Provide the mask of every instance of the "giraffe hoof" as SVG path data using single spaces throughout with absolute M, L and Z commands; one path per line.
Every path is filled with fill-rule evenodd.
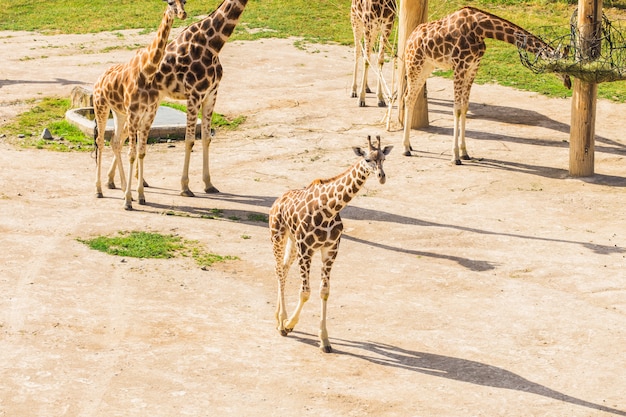
M 378 107 L 387 107 L 387 105 L 385 101 L 384 100 L 380 100 L 378 103 Z
M 329 345 L 321 346 L 320 345 L 320 350 L 325 353 L 332 353 L 332 347 Z
M 351 98 L 355 98 L 357 97 L 357 93 L 356 92 L 352 92 L 351 94 Z
M 103 198 L 103 193 L 101 192 L 97 192 L 96 195 L 97 198 Z
M 366 107 L 365 101 L 361 100 L 360 102 L 359 100 L 359 107 Z
M 219 193 L 219 190 L 213 186 L 211 186 L 206 188 L 205 189 L 205 193 L 212 194 Z
M 408 157 L 412 156 L 411 151 L 409 150 L 406 151 L 402 154 L 405 156 L 410 156 Z
M 146 202 L 145 198 L 140 198 L 142 199 L 138 199 L 140 200 L 138 201 L 140 205 L 146 205 Z
M 460 157 L 462 158 L 460 159 L 465 160 L 472 160 L 472 158 L 468 155 L 464 155 Z
M 111 189 L 116 189 L 115 183 L 113 182 L 109 182 L 107 185 L 108 188 Z
M 460 159 L 457 159 L 454 161 L 455 165 L 462 165 L 462 163 Z
M 290 332 L 286 329 L 279 329 L 279 334 L 280 332 L 281 336 L 286 337 L 289 333 Z
M 371 89 L 368 87 L 366 87 L 366 93 L 372 93 Z
M 125 209 L 127 211 L 132 211 L 133 209 L 132 204 L 125 204 L 124 210 Z
M 184 197 L 195 197 L 195 195 L 192 191 L 187 189 L 188 190 L 185 190 L 181 191 L 180 195 Z

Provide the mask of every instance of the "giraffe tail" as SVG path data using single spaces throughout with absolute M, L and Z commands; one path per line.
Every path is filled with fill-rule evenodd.
M 94 152 L 96 164 L 97 164 L 98 156 L 98 148 L 97 144 L 98 132 L 98 127 L 97 123 L 95 123 L 94 130 Z

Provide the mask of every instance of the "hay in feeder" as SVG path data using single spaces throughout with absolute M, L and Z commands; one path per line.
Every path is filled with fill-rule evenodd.
M 577 11 L 575 11 L 570 21 L 569 33 L 558 33 L 558 30 L 553 29 L 541 38 L 552 48 L 563 53 L 530 53 L 523 49 L 524 40 L 520 38 L 518 50 L 522 64 L 536 73 L 560 73 L 569 75 L 590 83 L 597 83 L 626 80 L 626 39 L 622 30 L 622 26 L 611 23 L 604 15 L 602 24 L 593 39 L 585 39 L 577 25 Z

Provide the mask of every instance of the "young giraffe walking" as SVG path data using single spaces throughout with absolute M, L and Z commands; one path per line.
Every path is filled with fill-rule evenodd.
M 276 265 L 276 273 L 278 281 L 278 294 L 276 314 L 277 328 L 284 337 L 297 325 L 303 305 L 310 297 L 309 275 L 312 256 L 317 251 L 321 251 L 322 269 L 320 290 L 321 304 L 321 319 L 319 333 L 321 350 L 328 353 L 332 351 L 326 326 L 326 312 L 330 286 L 330 272 L 337 253 L 343 227 L 340 212 L 358 192 L 365 183 L 370 174 L 375 173 L 381 184 L 385 184 L 386 178 L 383 168 L 383 163 L 393 146 L 387 146 L 382 150 L 378 135 L 376 148 L 371 144 L 371 137 L 367 136 L 369 148 L 367 152 L 358 147 L 353 148 L 354 152 L 361 157 L 354 165 L 342 174 L 330 179 L 313 181 L 309 186 L 303 189 L 288 191 L 274 202 L 269 212 L 269 224 Z M 293 314 L 287 319 L 284 291 L 287 274 L 291 265 L 297 257 L 301 280 L 299 301 Z
M 457 165 L 461 165 L 461 159 L 470 161 L 465 142 L 465 126 L 471 88 L 481 59 L 485 52 L 485 38 L 491 38 L 507 42 L 535 54 L 553 57 L 565 56 L 567 51 L 558 51 L 524 29 L 506 20 L 484 11 L 471 7 L 465 7 L 439 20 L 426 23 L 417 26 L 408 39 L 405 49 L 404 60 L 406 68 L 407 88 L 404 97 L 405 106 L 404 121 L 404 155 L 410 156 L 412 148 L 409 141 L 411 113 L 419 92 L 431 72 L 436 68 L 452 69 L 454 73 L 454 140 L 452 160 Z M 567 75 L 560 75 L 566 87 L 571 88 L 571 81 Z M 459 136 L 461 141 L 459 155 Z
M 212 185 L 209 169 L 209 148 L 211 141 L 211 121 L 219 85 L 223 71 L 218 54 L 234 30 L 247 3 L 247 0 L 224 0 L 218 8 L 206 18 L 191 25 L 183 31 L 167 46 L 165 57 L 161 63 L 155 84 L 161 96 L 168 96 L 174 99 L 187 101 L 187 123 L 185 137 L 185 153 L 181 185 L 181 195 L 193 197 L 193 193 L 189 188 L 189 169 L 190 157 L 196 136 L 196 126 L 198 113 L 202 110 L 201 134 L 203 150 L 203 179 L 205 186 L 204 191 L 208 193 L 220 192 Z
M 97 161 L 96 196 L 102 198 L 101 177 L 101 167 L 106 121 L 111 109 L 114 117 L 115 127 L 111 145 L 114 155 L 112 170 L 118 166 L 122 186 L 125 190 L 125 209 L 132 209 L 131 182 L 134 162 L 138 155 L 138 186 L 137 190 L 140 204 L 145 204 L 143 176 L 143 162 L 148 134 L 159 104 L 159 95 L 154 93 L 153 82 L 164 53 L 175 16 L 185 20 L 187 16 L 184 8 L 186 0 L 165 0 L 168 4 L 155 37 L 149 46 L 138 50 L 128 63 L 113 65 L 94 84 L 93 101 L 96 124 L 95 134 L 96 138 L 96 157 Z M 129 155 L 130 163 L 128 179 L 125 180 L 121 159 L 121 147 L 128 136 L 130 144 Z M 113 175 L 109 173 L 108 188 L 114 188 Z
M 384 52 L 395 21 L 397 7 L 396 0 L 352 0 L 351 9 L 351 23 L 353 32 L 355 48 L 354 55 L 354 67 L 352 89 L 352 98 L 359 97 L 359 107 L 365 107 L 366 92 L 370 93 L 367 80 L 370 63 L 370 53 L 373 48 L 377 36 L 380 32 L 378 58 L 377 63 L 379 74 L 377 78 L 377 95 L 379 107 L 386 107 L 382 89 L 381 77 L 384 60 Z M 362 59 L 364 66 L 360 91 L 357 96 L 357 82 L 359 63 Z

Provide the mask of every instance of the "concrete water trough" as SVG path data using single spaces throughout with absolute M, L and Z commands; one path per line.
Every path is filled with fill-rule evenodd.
M 182 111 L 165 106 L 159 106 L 157 113 L 149 134 L 150 139 L 162 138 L 183 139 L 185 135 L 186 123 L 186 113 Z M 94 132 L 95 124 L 93 107 L 79 107 L 67 111 L 65 115 L 66 120 L 71 124 L 77 127 L 86 135 L 90 137 L 94 137 Z M 114 123 L 111 116 L 107 122 L 105 134 L 105 139 L 110 139 L 114 130 Z M 196 128 L 196 132 L 199 136 L 201 125 L 199 118 Z

